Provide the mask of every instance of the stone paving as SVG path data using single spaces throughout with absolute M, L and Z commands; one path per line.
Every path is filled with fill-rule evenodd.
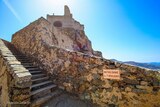
M 45 107 L 99 107 L 95 105 L 90 103 L 91 102 L 86 102 L 81 100 L 77 97 L 75 96 L 64 92 L 64 93 L 58 96 L 53 98 L 42 106 Z

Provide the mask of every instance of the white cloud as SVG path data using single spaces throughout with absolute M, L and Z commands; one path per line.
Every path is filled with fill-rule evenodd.
M 15 10 L 9 2 L 8 0 L 3 0 L 3 1 L 5 4 L 9 9 L 16 18 L 21 22 L 22 22 L 22 20 Z

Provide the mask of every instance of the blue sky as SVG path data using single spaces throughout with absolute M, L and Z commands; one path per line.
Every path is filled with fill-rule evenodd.
M 63 7 L 66 3 L 69 6 L 74 18 L 81 23 L 85 25 L 85 30 L 86 34 L 92 42 L 93 49 L 102 51 L 104 57 L 108 59 L 114 58 L 119 60 L 126 61 L 131 60 L 129 61 L 148 62 L 160 62 L 160 4 L 160 0 L 0 0 L 0 38 L 10 41 L 13 34 L 35 20 L 42 16 L 46 18 L 46 14 L 52 14 L 54 13 L 59 15 L 63 14 Z

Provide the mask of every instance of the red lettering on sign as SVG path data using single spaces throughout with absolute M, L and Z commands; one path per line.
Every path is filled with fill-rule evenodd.
M 107 79 L 118 79 L 119 81 L 120 77 L 120 70 L 114 69 L 104 69 L 103 72 L 103 77 Z

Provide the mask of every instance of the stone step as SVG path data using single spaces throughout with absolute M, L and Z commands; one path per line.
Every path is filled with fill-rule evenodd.
M 34 77 L 36 76 L 34 75 L 39 76 L 37 75 L 42 76 L 40 75 L 44 76 L 42 75 L 46 76 L 47 75 L 42 72 L 36 73 L 31 73 L 31 71 L 29 71 L 32 75 L 32 77 Z
M 25 63 L 21 62 L 22 65 L 28 65 L 33 66 L 33 63 Z
M 38 86 L 46 85 L 50 83 L 52 83 L 52 81 L 48 81 L 50 80 L 43 82 L 35 84 L 32 85 L 31 88 L 40 87 Z
M 24 55 L 20 54 L 15 54 L 13 53 L 14 56 L 19 57 L 23 57 L 28 58 Z
M 19 62 L 24 63 L 33 63 L 30 61 L 24 61 L 18 60 Z
M 32 79 L 33 79 L 41 78 L 47 75 L 43 74 L 34 74 L 36 75 L 32 75 Z
M 15 53 L 14 52 L 12 53 L 16 56 L 26 56 L 24 54 L 20 53 L 21 52 Z
M 21 61 L 20 60 L 21 64 L 26 63 L 32 63 L 33 66 L 33 63 L 28 61 Z
M 31 60 L 27 59 L 21 59 L 17 58 L 17 60 L 25 62 L 33 62 Z
M 29 60 L 29 58 L 25 56 L 21 57 L 23 56 L 15 56 L 16 58 L 21 60 L 26 59 L 24 60 Z
M 19 56 L 20 52 L 19 51 L 13 50 L 11 48 L 12 53 L 16 55 L 18 54 Z
M 32 83 L 39 81 L 44 81 L 49 79 L 49 77 L 41 77 L 43 78 L 34 79 L 33 78 Z
M 32 102 L 31 101 L 31 106 L 34 107 L 38 106 L 43 104 L 52 98 L 52 97 L 60 95 L 62 92 L 61 90 L 55 90 L 55 91 L 44 96 L 35 100 Z
M 27 59 L 22 59 L 16 58 L 18 61 L 23 62 L 33 62 L 31 60 Z
M 39 74 L 44 73 L 42 71 L 38 70 L 36 71 L 28 71 L 32 74 Z
M 17 58 L 17 60 L 22 61 L 31 61 L 28 59 L 21 59 Z
M 10 45 L 10 48 L 12 48 L 12 52 L 17 53 L 21 53 L 17 50 L 15 50 L 15 47 L 11 47 Z M 13 49 L 14 49 L 14 50 L 13 51 Z
M 53 84 L 48 86 L 32 91 L 31 94 L 32 95 L 34 95 L 43 91 L 48 90 L 49 90 L 56 87 L 57 86 Z
M 35 71 L 40 69 L 38 68 L 27 68 L 27 70 L 31 71 Z
M 21 55 L 22 56 L 20 53 L 14 52 L 12 51 L 13 55 L 15 55 L 15 56 L 20 56 Z M 24 55 L 23 56 L 24 56 Z
M 27 65 L 22 65 L 26 68 L 37 68 L 35 67 L 39 68 L 37 66 L 33 66 Z
M 25 56 L 14 56 L 18 59 L 29 59 Z

